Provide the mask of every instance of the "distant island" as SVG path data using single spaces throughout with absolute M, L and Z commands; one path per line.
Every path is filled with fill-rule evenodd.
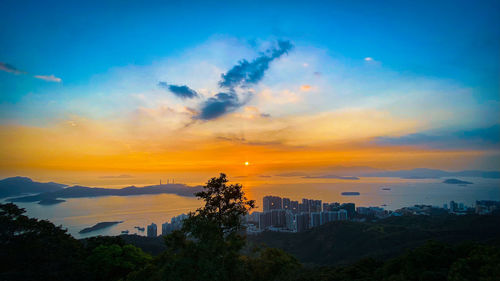
M 189 186 L 182 184 L 164 184 L 160 185 L 156 185 L 140 187 L 131 186 L 119 189 L 105 188 L 97 188 L 81 186 L 74 186 L 63 188 L 61 187 L 54 191 L 44 192 L 34 195 L 30 195 L 12 198 L 6 200 L 12 202 L 38 202 L 42 205 L 48 205 L 60 203 L 65 201 L 56 201 L 62 198 L 102 197 L 100 196 L 128 196 L 141 195 L 164 194 L 174 194 L 187 197 L 194 197 L 194 193 L 198 192 L 202 190 L 202 186 Z M 55 183 L 49 183 L 52 185 Z M 29 178 L 28 180 L 32 182 Z
M 124 221 L 114 221 L 112 222 L 100 222 L 91 227 L 89 227 L 85 228 L 78 232 L 81 234 L 87 233 L 95 231 L 109 227 L 123 222 Z
M 351 180 L 357 180 L 361 179 L 359 177 L 351 176 L 342 176 L 332 175 L 326 174 L 328 175 L 310 176 L 304 176 L 301 178 L 317 178 L 334 179 Z
M 342 192 L 341 195 L 344 196 L 358 196 L 361 194 L 358 192 Z
M 51 182 L 44 183 L 40 182 L 33 181 L 32 179 L 25 177 L 21 177 L 13 177 L 7 178 L 0 180 L 0 198 L 30 194 L 36 194 L 44 192 L 49 192 L 61 190 L 68 185 Z
M 463 181 L 458 179 L 447 179 L 442 182 L 442 183 L 451 184 L 458 184 L 462 185 L 473 184 L 472 182 Z
M 58 204 L 64 202 L 66 202 L 66 200 L 58 199 L 54 199 L 50 198 L 48 199 L 44 199 L 39 201 L 38 204 L 43 205 L 53 205 Z

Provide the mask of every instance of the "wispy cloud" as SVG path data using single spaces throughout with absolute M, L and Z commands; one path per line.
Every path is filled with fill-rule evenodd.
M 53 75 L 45 76 L 47 75 L 34 75 L 35 78 L 51 82 L 56 82 L 58 83 L 62 82 L 62 79 L 57 77 Z
M 181 86 L 165 83 L 167 82 L 160 82 L 159 81 L 158 86 L 165 89 L 169 91 L 176 96 L 182 99 L 189 99 L 199 97 L 198 93 L 194 90 L 185 85 L 179 85 Z
M 14 74 L 18 75 L 23 74 L 28 74 L 28 72 L 20 70 L 15 67 L 11 65 L 6 63 L 0 62 L 0 70 L 3 71 Z M 52 75 L 46 76 L 48 75 L 33 75 L 33 77 L 39 79 L 52 82 L 62 82 L 62 79 Z
M 17 74 L 15 75 L 21 74 L 25 74 L 28 72 L 22 71 L 11 65 L 6 63 L 0 62 L 0 70 L 3 71 L 10 73 Z
M 99 178 L 108 179 L 125 179 L 134 178 L 134 176 L 126 174 L 123 174 L 114 176 L 112 175 L 102 176 Z

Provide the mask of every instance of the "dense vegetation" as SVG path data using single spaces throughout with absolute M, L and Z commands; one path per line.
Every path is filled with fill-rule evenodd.
M 298 258 L 302 263 L 320 265 L 333 265 L 351 263 L 366 257 L 385 259 L 397 256 L 406 250 L 420 246 L 430 239 L 451 244 L 455 244 L 465 241 L 473 241 L 487 243 L 500 238 L 500 216 L 483 216 L 475 215 L 457 216 L 445 214 L 431 216 L 410 216 L 392 217 L 374 222 L 358 222 L 344 221 L 334 222 L 300 233 L 265 232 L 260 235 L 247 237 L 251 245 L 263 245 L 282 249 Z
M 246 280 L 500 280 L 500 247 L 492 239 L 499 229 L 493 222 L 499 217 L 457 217 L 443 216 L 436 219 L 420 217 L 409 217 L 385 220 L 377 223 L 352 223 L 332 224 L 300 234 L 265 233 L 247 244 L 240 218 L 254 207 L 254 202 L 245 198 L 241 185 L 227 185 L 225 174 L 217 178 L 212 178 L 197 196 L 205 201 L 205 206 L 190 214 L 182 229 L 162 238 L 153 239 L 112 237 L 95 237 L 79 241 L 49 222 L 26 217 L 23 210 L 12 204 L 0 204 L 0 280 Z M 164 239 L 160 254 L 153 256 L 126 242 L 140 243 L 147 250 L 158 251 L 155 242 Z M 344 261 L 367 255 L 371 256 L 346 265 L 334 265 L 336 256 L 348 255 Z M 443 238 L 447 242 L 455 242 L 470 238 L 484 243 L 471 242 L 456 244 L 432 241 L 421 244 L 427 238 Z M 257 247 L 262 242 L 285 249 Z M 402 250 L 412 245 L 421 245 L 409 251 Z M 308 263 L 300 263 L 293 255 Z M 387 259 L 399 251 L 399 256 Z M 388 252 L 376 254 L 386 248 Z

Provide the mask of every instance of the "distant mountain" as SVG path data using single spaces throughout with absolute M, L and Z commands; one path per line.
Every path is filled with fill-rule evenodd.
M 27 194 L 50 192 L 61 190 L 67 185 L 50 182 L 47 183 L 35 182 L 29 178 L 25 177 L 11 177 L 0 180 L 0 198 L 16 196 Z
M 418 168 L 416 169 L 406 170 L 386 171 L 370 173 L 366 173 L 359 176 L 370 177 L 396 177 L 410 179 L 427 179 L 449 177 L 472 177 L 489 178 L 493 178 L 497 179 L 500 178 L 500 171 L 491 171 L 471 170 L 459 171 L 455 172 L 439 170 L 435 169 Z
M 447 179 L 443 181 L 443 183 L 450 184 L 459 184 L 459 185 L 474 184 L 471 182 L 463 181 L 458 179 Z
M 359 180 L 359 178 L 354 176 L 341 176 L 329 174 L 325 174 L 327 175 L 309 176 L 305 176 L 301 178 L 311 178 L 309 179 L 316 178 L 323 178 L 334 179 L 351 180 Z
M 180 196 L 193 197 L 195 193 L 202 190 L 201 186 L 190 187 L 183 184 L 167 184 L 165 185 L 159 185 L 140 187 L 131 186 L 120 189 L 100 188 L 96 188 L 81 186 L 74 186 L 55 191 L 42 193 L 37 195 L 27 196 L 9 199 L 12 202 L 31 202 L 42 201 L 50 199 L 67 198 L 95 197 L 108 196 L 127 196 L 153 194 L 176 194 Z
M 328 167 L 326 171 L 321 174 L 309 174 L 305 172 L 296 171 L 294 172 L 284 173 L 276 175 L 282 177 L 292 177 L 315 178 L 329 178 L 336 179 L 355 180 L 359 177 L 392 177 L 408 179 L 437 179 L 447 177 L 474 177 L 496 179 L 500 179 L 500 171 L 465 170 L 463 171 L 447 171 L 436 169 L 419 168 L 406 170 L 383 170 L 366 167 Z

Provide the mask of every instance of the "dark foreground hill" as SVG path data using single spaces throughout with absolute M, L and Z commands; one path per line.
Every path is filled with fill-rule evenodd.
M 300 261 L 305 264 L 316 265 L 326 265 L 347 264 L 368 257 L 383 259 L 391 258 L 403 253 L 407 250 L 423 245 L 429 240 L 439 241 L 454 244 L 469 241 L 490 243 L 491 242 L 500 242 L 500 216 L 484 216 L 470 215 L 466 216 L 440 215 L 438 216 L 413 216 L 393 217 L 375 222 L 355 222 L 347 221 L 330 223 L 301 233 L 264 232 L 258 235 L 247 236 L 248 249 L 258 246 L 265 246 L 275 248 L 280 248 L 296 257 Z M 162 237 L 151 238 L 135 235 L 121 235 L 120 237 L 127 243 L 134 245 L 153 255 L 157 255 L 167 248 Z
M 330 223 L 301 233 L 291 233 L 265 232 L 259 235 L 249 236 L 248 240 L 251 245 L 263 245 L 275 248 L 280 248 L 293 255 L 305 264 L 330 265 L 348 263 L 367 257 L 384 259 L 396 256 L 408 249 L 417 247 L 429 240 L 435 240 L 455 244 L 465 241 L 488 242 L 500 239 L 500 216 L 484 216 L 470 215 L 464 216 L 442 215 L 440 216 L 413 216 L 393 217 L 375 222 L 353 222 L 347 221 Z

